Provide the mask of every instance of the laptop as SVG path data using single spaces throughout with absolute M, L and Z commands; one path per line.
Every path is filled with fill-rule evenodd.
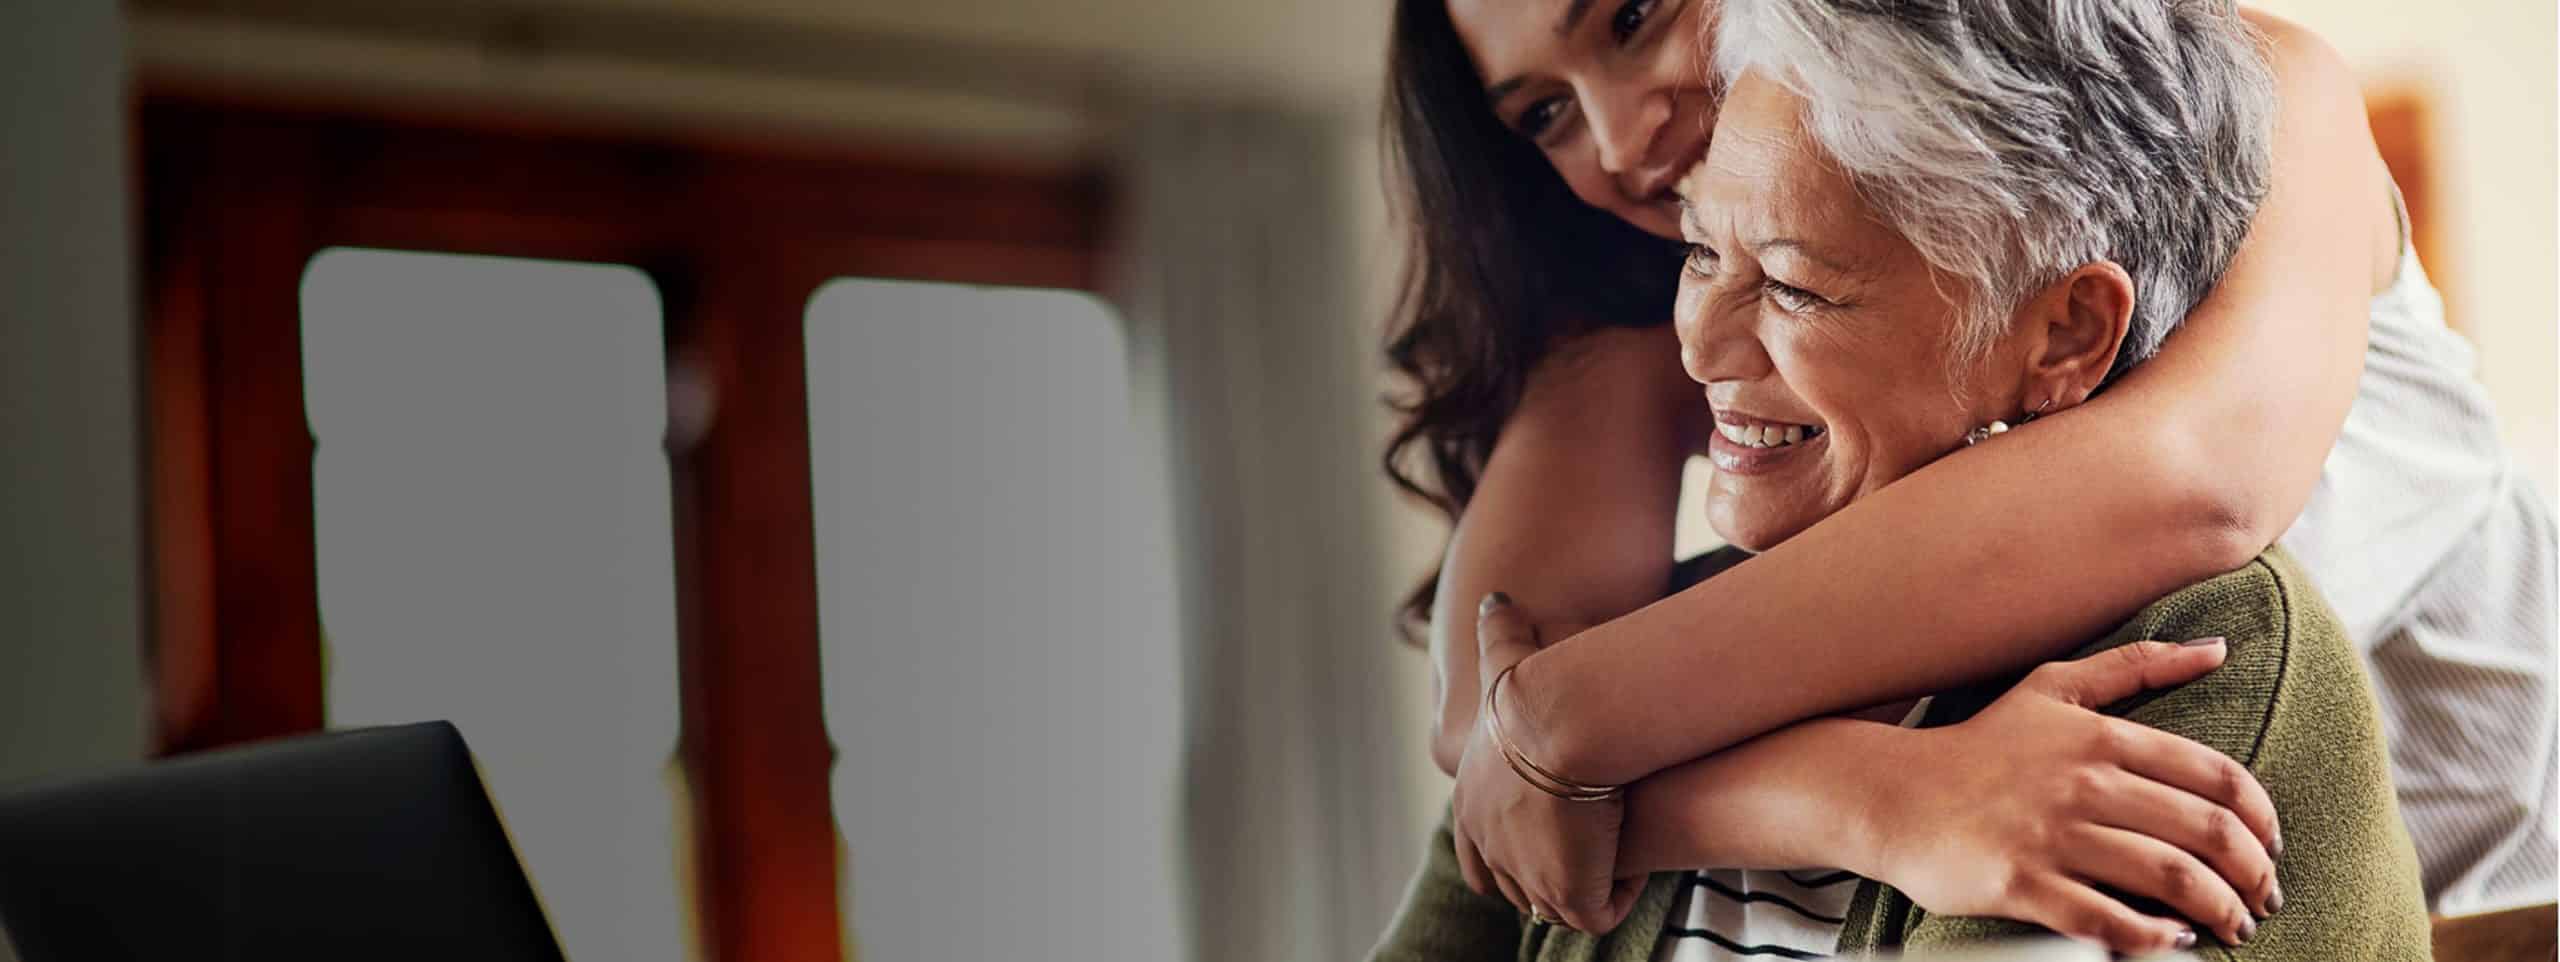
M 466 745 L 450 722 L 432 722 L 291 738 L 175 758 L 112 774 L 0 792 L 0 922 L 24 962 L 358 959 L 385 962 L 564 962 L 558 945 L 478 778 Z

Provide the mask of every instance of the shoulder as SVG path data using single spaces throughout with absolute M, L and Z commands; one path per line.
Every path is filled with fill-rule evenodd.
M 2242 16 L 2260 36 L 2268 65 L 2281 90 L 2326 100 L 2341 96 L 2360 102 L 2361 92 L 2353 70 L 2342 55 L 2320 35 L 2301 24 L 2257 9 L 2245 9 Z
M 1683 458 L 1702 436 L 1706 410 L 1699 387 L 1688 378 L 1680 363 L 1678 342 L 1668 323 L 1644 327 L 1604 327 L 1557 341 L 1530 371 L 1511 430 L 1564 439 L 1677 447 Z
M 2266 921 L 2257 938 L 2221 953 L 2234 960 L 2392 960 L 2425 958 L 2428 930 L 2414 854 L 2397 811 L 2376 704 L 2357 657 L 2326 603 L 2294 560 L 2278 548 L 2236 569 L 2165 595 L 2081 655 L 2144 639 L 2177 641 L 2221 635 L 2231 650 L 2225 664 L 2191 683 L 2110 706 L 2108 712 L 2199 742 L 2241 762 L 2268 792 L 2288 843 L 2277 865 L 2288 909 Z M 2027 930 L 2013 922 L 1925 915 L 1886 890 L 1867 912 L 1865 937 L 1917 946 L 1971 943 Z
M 2278 190 L 2290 179 L 2326 183 L 2343 192 L 2320 205 L 2339 230 L 2352 223 L 2372 235 L 2371 267 L 2376 291 L 2383 289 L 2397 272 L 2400 228 L 2396 205 L 2389 202 L 2389 172 L 2383 164 L 2368 121 L 2362 81 L 2343 55 L 2318 34 L 2300 24 L 2256 10 L 2244 10 L 2244 16 L 2258 34 L 2277 96 L 2276 149 Z M 2341 209 L 2341 201 L 2362 201 Z
M 2256 766 L 2271 731 L 2286 715 L 2278 710 L 2283 703 L 2367 703 L 2354 651 L 2330 608 L 2295 561 L 2281 549 L 2271 549 L 2238 568 L 2170 593 L 2148 606 L 2087 651 L 2091 652 L 2140 640 L 2182 641 L 2212 637 L 2225 638 L 2229 653 L 2223 665 L 2201 679 L 2172 690 L 2146 695 L 2111 709 L 2133 719 L 2204 742 L 2246 765 Z

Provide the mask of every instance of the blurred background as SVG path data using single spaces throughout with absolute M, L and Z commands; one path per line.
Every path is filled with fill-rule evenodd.
M 6 1 L 0 46 L 7 133 L 0 201 L 0 784 L 323 728 L 449 717 L 460 726 L 572 958 L 713 961 L 1045 957 L 1256 960 L 1356 958 L 1383 928 L 1446 789 L 1424 754 L 1430 669 L 1392 630 L 1391 603 L 1441 550 L 1442 526 L 1392 494 L 1375 464 L 1390 424 L 1379 342 L 1402 251 L 1377 137 L 1386 2 L 1213 0 L 377 0 Z M 2412 204 L 2420 251 L 2479 360 L 2518 460 L 2550 496 L 2560 449 L 2555 383 L 2554 7 L 2538 0 L 2281 0 L 2267 6 L 2317 29 L 2364 71 L 2374 129 Z

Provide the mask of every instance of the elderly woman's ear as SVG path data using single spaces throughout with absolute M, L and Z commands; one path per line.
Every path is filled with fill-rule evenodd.
M 2085 264 L 2062 277 L 2027 302 L 2018 317 L 2015 330 L 2024 342 L 2021 400 L 2028 410 L 2050 402 L 2040 413 L 2051 413 L 2082 403 L 2108 379 L 2128 330 L 2134 308 L 2135 288 L 2127 272 L 2115 262 L 2101 261 Z

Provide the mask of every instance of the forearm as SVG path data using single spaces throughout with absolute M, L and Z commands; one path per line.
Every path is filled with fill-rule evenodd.
M 2249 534 L 2211 502 L 2168 480 L 2183 471 L 2111 434 L 2106 421 L 2074 412 L 1959 453 L 1855 503 L 1769 551 L 1701 584 L 1543 651 L 1520 664 L 1504 694 L 1526 751 L 1579 780 L 1615 784 L 1718 751 L 1796 720 L 1914 697 L 2013 672 L 2059 656 L 2167 591 L 2247 560 Z M 2097 464 L 2060 490 L 2047 481 L 2047 466 Z
M 1898 763 L 1909 731 L 1892 725 L 1841 718 L 1825 718 L 1793 725 L 1716 754 L 1664 770 L 1629 787 L 1618 859 L 1618 875 L 1627 876 L 1663 871 L 1708 868 L 1839 868 L 1874 877 L 1877 815 L 1891 791 L 1881 777 L 1908 768 Z

